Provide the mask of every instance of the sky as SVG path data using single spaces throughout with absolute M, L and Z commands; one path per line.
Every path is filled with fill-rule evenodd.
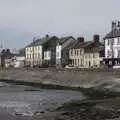
M 92 36 L 95 34 L 99 34 L 102 39 L 106 33 L 110 31 L 111 26 L 111 22 L 114 20 L 120 20 L 120 0 L 0 0 L 0 44 L 2 43 L 4 48 L 18 48 L 16 49 L 22 48 L 28 44 L 32 41 L 33 37 L 42 37 L 46 35 L 46 34 L 53 35 L 62 36 L 66 36 L 71 35 L 75 37 L 85 37 L 85 40 L 92 40 Z

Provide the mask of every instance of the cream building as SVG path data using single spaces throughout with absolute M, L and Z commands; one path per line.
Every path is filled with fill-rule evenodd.
M 81 41 L 77 41 L 77 43 L 70 49 L 69 54 L 71 62 L 71 65 L 76 68 L 95 68 L 100 67 L 103 60 L 104 52 L 104 45 L 99 42 L 99 36 L 97 35 L 94 36 L 94 41 L 90 41 L 84 42 L 83 40 Z
M 72 48 L 74 49 L 70 49 L 69 55 L 70 53 L 69 57 L 70 55 L 71 64 L 72 66 L 77 67 L 79 68 L 84 67 L 84 49 L 76 49 Z
M 44 57 L 43 47 L 44 43 L 49 39 L 46 37 L 45 38 L 39 39 L 38 39 L 34 41 L 29 45 L 25 48 L 25 53 L 26 59 L 25 59 L 27 67 L 28 66 L 32 66 L 30 67 L 37 66 L 42 66 L 43 62 L 43 55 Z

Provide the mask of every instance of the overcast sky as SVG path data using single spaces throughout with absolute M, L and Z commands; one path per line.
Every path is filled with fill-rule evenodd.
M 72 35 L 76 37 L 79 36 L 84 36 L 87 40 L 91 40 L 94 33 L 95 34 L 99 34 L 103 36 L 108 32 L 110 31 L 111 24 L 112 20 L 120 20 L 120 0 L 0 0 L 0 42 L 1 40 L 4 46 L 4 47 L 17 48 L 21 48 L 23 47 L 30 42 L 31 42 L 33 37 L 37 37 L 38 36 L 42 37 L 46 34 L 62 36 L 68 35 Z

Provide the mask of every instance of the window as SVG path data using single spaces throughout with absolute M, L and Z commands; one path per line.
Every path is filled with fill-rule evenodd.
M 89 58 L 91 58 L 91 54 L 89 54 Z
M 116 41 L 113 39 L 112 38 L 111 45 L 116 44 L 114 42 Z
M 108 40 L 108 45 L 110 45 L 110 40 Z
M 93 63 L 94 67 L 96 65 L 96 61 L 94 59 Z
M 107 57 L 109 57 L 107 58 L 112 57 L 112 52 L 108 50 L 108 51 Z
M 81 58 L 81 67 L 83 64 L 83 60 Z
M 79 54 L 79 50 L 77 50 L 77 57 Z
M 118 58 L 120 58 L 120 50 L 118 50 Z
M 76 65 L 76 58 L 74 64 Z
M 80 50 L 80 56 L 82 54 L 82 50 Z
M 75 57 L 76 55 L 76 49 L 75 51 Z
M 73 51 L 71 49 L 71 56 L 73 56 Z
M 40 58 L 40 53 L 38 53 L 38 58 Z
M 118 37 L 118 44 L 120 44 L 120 37 Z
M 72 65 L 74 65 L 74 60 L 72 60 Z
M 79 60 L 78 58 L 78 65 L 80 65 Z
M 109 59 L 110 52 L 111 51 L 108 51 L 107 56 Z

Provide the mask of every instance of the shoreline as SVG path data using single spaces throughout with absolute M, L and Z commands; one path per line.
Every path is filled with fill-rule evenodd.
M 115 72 L 115 76 L 113 72 L 106 72 L 106 74 L 102 73 L 97 74 L 93 74 L 93 77 L 91 77 L 92 72 L 84 72 L 76 72 L 71 75 L 70 73 L 66 72 L 56 72 L 52 72 L 48 70 L 38 71 L 39 70 L 33 71 L 29 70 L 25 71 L 17 70 L 13 70 L 11 71 L 7 71 L 2 73 L 0 78 L 0 82 L 4 82 L 12 84 L 30 86 L 46 89 L 65 90 L 82 92 L 81 93 L 87 98 L 84 100 L 77 100 L 71 101 L 62 105 L 61 108 L 59 108 L 50 112 L 49 114 L 53 119 L 51 120 L 68 120 L 72 119 L 73 120 L 77 120 L 81 118 L 81 120 L 116 120 L 113 118 L 120 118 L 120 111 L 119 113 L 120 107 L 119 108 L 120 98 L 120 92 L 110 88 L 106 88 L 102 87 L 104 86 L 102 83 L 101 87 L 96 85 L 91 87 L 91 86 L 86 87 L 82 86 L 72 86 L 69 84 L 61 84 L 56 84 L 55 80 L 53 79 L 57 79 L 58 83 L 59 83 L 63 80 L 60 78 L 64 78 L 63 81 L 68 81 L 69 83 L 68 78 L 69 78 L 73 77 L 75 81 L 69 81 L 71 82 L 75 82 L 82 83 L 86 85 L 86 81 L 81 80 L 84 78 L 84 80 L 88 79 L 89 77 L 90 81 L 86 80 L 89 82 L 94 82 L 93 78 L 97 79 L 97 82 L 103 78 L 112 79 L 111 77 L 111 73 L 113 78 L 114 78 L 114 77 L 119 78 L 119 73 L 117 73 L 117 77 Z M 110 82 L 105 79 L 102 81 L 105 81 Z M 113 79 L 112 82 L 117 82 Z M 50 82 L 45 82 L 45 81 L 49 81 Z M 100 77 L 100 79 L 96 78 Z M 63 77 L 60 76 L 64 75 L 63 76 Z M 77 80 L 78 78 L 79 82 Z M 28 75 L 27 77 L 25 76 Z
M 46 84 L 34 82 L 30 82 L 22 80 L 16 80 L 4 79 L 0 79 L 0 82 L 3 82 L 11 84 L 19 85 L 30 86 L 43 89 L 49 89 L 47 90 L 51 89 L 56 90 L 61 90 L 76 91 L 81 92 L 83 94 L 87 97 L 87 99 L 95 100 L 97 99 L 101 99 L 99 100 L 104 99 L 115 98 L 120 97 L 120 92 L 118 91 L 119 92 L 115 91 L 112 91 L 108 89 L 104 89 L 104 91 L 102 88 L 102 90 L 91 87 L 91 88 L 74 87 L 64 86 L 57 85 L 51 84 Z

